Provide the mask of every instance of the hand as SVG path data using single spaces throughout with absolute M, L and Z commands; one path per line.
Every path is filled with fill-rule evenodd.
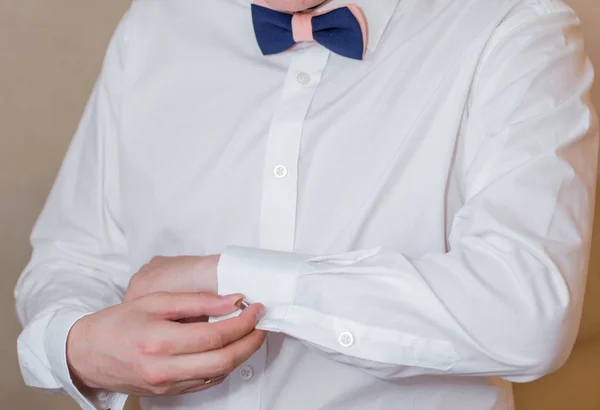
M 264 308 L 260 303 L 248 307 L 239 316 L 216 323 L 201 323 L 181 324 L 178 320 L 190 317 L 228 315 L 236 310 L 235 304 L 240 295 L 221 297 L 200 293 L 171 293 L 159 292 L 82 317 L 72 328 L 67 340 L 67 361 L 73 377 L 77 384 L 90 388 L 142 396 L 175 395 L 200 391 L 218 384 L 234 369 L 249 358 L 264 342 L 264 332 L 255 329 L 256 324 L 263 314 Z M 206 380 L 215 380 L 211 383 L 205 384 Z
M 138 271 L 131 279 L 123 301 L 127 302 L 155 292 L 174 292 L 178 293 L 189 292 L 200 292 L 217 293 L 217 266 L 221 255 L 201 256 L 155 257 Z

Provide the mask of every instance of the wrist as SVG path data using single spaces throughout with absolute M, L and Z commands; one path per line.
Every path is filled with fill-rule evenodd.
M 81 393 L 91 392 L 95 389 L 99 389 L 101 386 L 94 386 L 93 381 L 88 379 L 85 375 L 86 372 L 85 365 L 89 361 L 89 357 L 82 351 L 85 341 L 85 337 L 87 325 L 87 320 L 90 316 L 84 316 L 76 322 L 71 328 L 67 337 L 66 348 L 66 359 L 70 377 L 73 384 Z

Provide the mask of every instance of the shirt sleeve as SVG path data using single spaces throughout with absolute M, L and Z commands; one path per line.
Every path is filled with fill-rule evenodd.
M 18 281 L 15 289 L 16 307 L 23 329 L 17 341 L 19 363 L 25 383 L 29 386 L 52 392 L 68 394 L 85 410 L 110 408 L 119 410 L 123 408 L 127 396 L 104 392 L 82 393 L 73 385 L 66 359 L 66 340 L 72 325 L 83 316 L 120 303 L 130 277 L 130 269 L 126 260 L 127 250 L 126 241 L 119 224 L 119 204 L 117 180 L 118 168 L 115 143 L 119 127 L 121 84 L 126 45 L 126 16 L 121 22 L 109 46 L 103 68 L 48 199 L 31 235 L 32 257 Z
M 597 121 L 589 100 L 593 71 L 585 54 L 578 20 L 570 10 L 562 9 L 528 18 L 491 41 L 476 75 L 464 140 L 465 152 L 475 153 L 465 168 L 457 171 L 463 193 L 462 208 L 456 213 L 448 237 L 448 251 L 409 259 L 399 249 L 363 249 L 332 255 L 310 255 L 237 247 L 225 249 L 218 268 L 219 293 L 243 292 L 252 301 L 265 303 L 268 311 L 259 328 L 287 334 L 338 361 L 360 368 L 374 376 L 388 379 L 435 374 L 474 376 L 499 376 L 511 381 L 531 381 L 552 371 L 564 363 L 574 343 L 580 319 L 590 247 L 597 169 L 598 138 Z

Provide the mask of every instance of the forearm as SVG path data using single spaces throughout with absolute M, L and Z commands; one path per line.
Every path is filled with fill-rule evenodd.
M 90 409 L 118 408 L 119 403 L 112 400 L 124 401 L 125 397 L 96 392 L 84 395 L 73 383 L 66 360 L 66 342 L 71 328 L 76 321 L 86 315 L 120 303 L 125 276 L 114 275 L 124 271 L 116 265 L 112 266 L 112 272 L 98 270 L 99 264 L 95 267 L 85 266 L 82 260 L 77 263 L 69 262 L 56 251 L 50 252 L 39 245 L 30 263 L 23 273 L 15 289 L 16 307 L 23 329 L 18 339 L 18 358 L 25 383 L 30 386 L 52 392 L 60 392 L 70 394 L 81 407 Z M 102 268 L 110 269 L 108 265 Z
M 261 289 L 243 284 L 237 287 L 225 281 L 223 287 L 232 290 L 244 291 L 248 296 L 267 303 L 267 315 L 259 326 L 264 329 L 281 332 L 309 343 L 332 355 L 333 359 L 357 366 L 379 377 L 392 378 L 431 374 L 464 375 L 499 375 L 516 380 L 537 378 L 554 368 L 566 357 L 572 343 L 581 306 L 581 295 L 575 294 L 571 300 L 566 284 L 557 268 L 538 263 L 521 251 L 516 253 L 514 261 L 500 260 L 493 248 L 474 238 L 463 250 L 446 255 L 430 255 L 413 262 L 398 253 L 386 250 L 368 251 L 314 259 L 295 254 L 273 256 L 269 251 L 231 249 L 223 255 L 220 277 L 237 276 L 234 272 L 242 272 L 259 285 L 262 278 L 270 278 L 262 283 L 285 284 Z M 529 259 L 527 264 L 514 265 L 519 258 Z M 353 256 L 365 255 L 365 259 L 353 261 Z M 583 281 L 584 275 L 582 270 L 579 275 Z
M 347 363 L 379 377 L 390 378 L 431 374 L 499 376 L 515 381 L 532 380 L 553 371 L 565 361 L 574 343 L 582 306 L 591 237 L 597 170 L 598 131 L 596 117 L 588 99 L 593 73 L 584 51 L 577 20 L 568 10 L 549 16 L 532 16 L 513 27 L 509 36 L 490 41 L 474 84 L 465 127 L 457 142 L 457 160 L 449 178 L 459 187 L 460 207 L 445 211 L 448 219 L 447 250 L 433 249 L 413 259 L 404 256 L 401 249 L 365 250 L 318 257 L 253 249 L 231 248 L 223 253 L 218 272 L 219 292 L 240 292 L 267 305 L 267 315 L 260 326 L 298 338 L 320 349 L 334 360 Z M 343 243 L 354 243 L 361 238 L 352 238 Z
M 66 360 L 66 342 L 71 328 L 76 321 L 86 315 L 119 303 L 131 275 L 127 257 L 128 251 L 127 242 L 119 220 L 118 159 L 116 148 L 120 119 L 118 115 L 121 96 L 121 79 L 126 52 L 127 18 L 123 18 L 109 46 L 101 73 L 64 160 L 57 178 L 31 236 L 33 255 L 30 262 L 18 281 L 15 291 L 17 312 L 24 327 L 18 341 L 19 359 L 24 379 L 28 385 L 47 390 L 68 393 L 85 409 L 120 408 L 125 398 L 116 403 L 103 394 L 85 398 L 72 382 Z

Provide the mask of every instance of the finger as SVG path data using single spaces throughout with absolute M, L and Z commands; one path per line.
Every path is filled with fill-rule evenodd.
M 182 395 L 194 393 L 206 390 L 214 387 L 218 385 L 222 384 L 225 379 L 226 378 L 221 378 L 223 379 L 218 379 L 210 383 L 208 383 L 198 386 L 189 388 L 181 391 L 179 394 Z
M 213 295 L 208 293 L 178 293 L 158 292 L 149 295 L 141 299 L 141 303 L 144 303 L 148 310 L 164 319 L 176 321 L 187 318 L 192 318 L 204 316 L 222 316 L 230 314 L 237 310 L 236 304 L 244 295 L 237 294 L 222 296 Z
M 201 316 L 203 317 L 190 318 L 186 318 L 176 321 L 179 323 L 185 324 L 192 323 L 206 323 L 209 321 L 209 317 L 207 316 Z
M 184 380 L 209 379 L 219 377 L 224 374 L 229 374 L 240 365 L 248 360 L 261 346 L 265 339 L 265 332 L 260 330 L 254 330 L 249 334 L 221 349 L 197 354 L 173 356 L 168 359 L 168 364 L 167 368 L 174 372 L 171 379 L 176 380 Z
M 249 307 L 238 316 L 215 323 L 175 323 L 169 324 L 169 328 L 166 328 L 163 334 L 166 339 L 166 344 L 171 347 L 168 352 L 171 354 L 190 354 L 199 353 L 222 348 L 242 338 L 252 332 L 264 314 L 264 306 L 260 304 L 254 304 Z
M 223 376 L 210 379 L 201 379 L 185 381 L 179 382 L 174 384 L 167 395 L 168 396 L 174 396 L 184 394 L 192 393 L 202 391 L 214 387 L 223 383 L 228 375 L 223 375 Z

